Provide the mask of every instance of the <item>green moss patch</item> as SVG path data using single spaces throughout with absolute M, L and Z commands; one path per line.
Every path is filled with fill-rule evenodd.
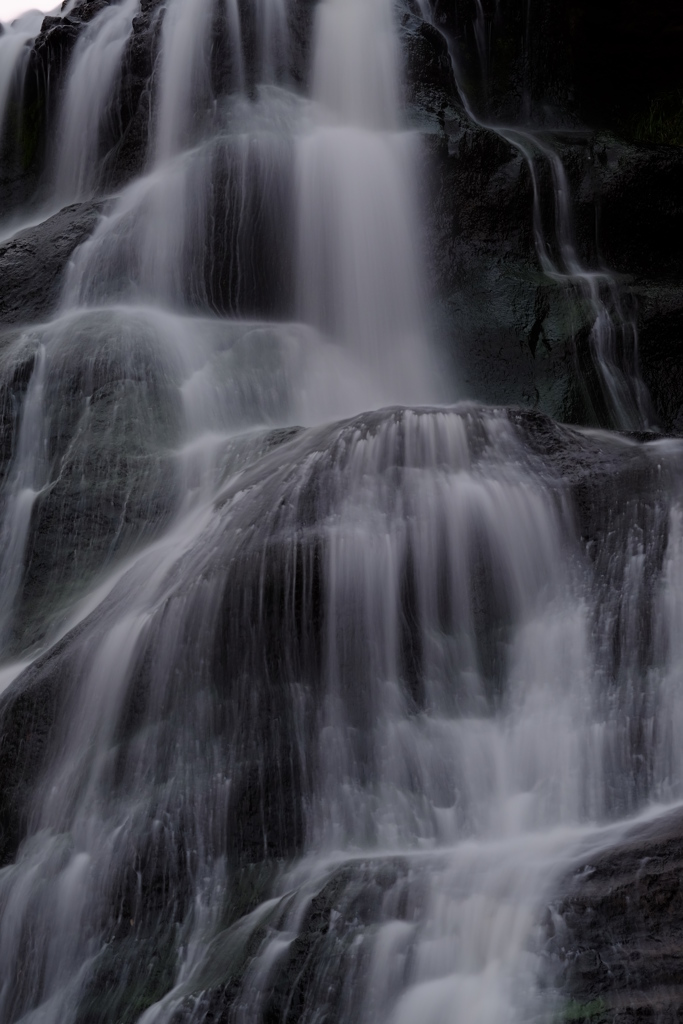
M 581 1021 L 590 1020 L 603 1014 L 606 1009 L 606 1005 L 602 999 L 600 998 L 585 1003 L 575 1000 L 570 1000 L 558 1016 L 558 1021 L 568 1022 L 573 1021 Z
M 634 141 L 641 142 L 683 146 L 683 89 L 656 98 L 651 101 L 648 109 L 634 120 L 630 133 Z

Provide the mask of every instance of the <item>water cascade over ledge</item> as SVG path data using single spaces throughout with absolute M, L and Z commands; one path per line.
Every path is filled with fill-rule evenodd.
M 404 126 L 397 13 L 391 0 L 257 1 L 169 0 L 162 14 L 143 0 L 94 7 L 73 49 L 56 105 L 53 162 L 31 216 L 77 200 L 95 216 L 94 230 L 71 252 L 53 315 L 3 334 L 0 367 L 7 446 L 0 481 L 0 1020 L 4 1024 L 510 1024 L 573 1018 L 557 950 L 562 923 L 548 909 L 570 871 L 682 802 L 683 444 L 675 439 L 559 425 L 540 412 L 460 402 L 430 335 L 417 182 L 420 140 Z M 122 68 L 142 18 L 149 18 L 155 47 L 146 146 L 136 175 L 107 192 Z M 621 368 L 609 388 L 615 427 L 630 425 L 648 403 Z M 0 37 L 12 75 L 0 68 L 0 123 L 21 73 L 22 28 Z M 594 303 L 598 346 L 605 284 L 579 266 L 560 268 L 542 269 L 582 280 Z M 306 83 L 291 72 L 303 8 L 312 19 Z M 515 146 L 541 145 L 517 130 Z

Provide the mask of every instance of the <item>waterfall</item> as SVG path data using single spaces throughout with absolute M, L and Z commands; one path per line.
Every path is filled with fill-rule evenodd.
M 397 20 L 390 0 L 262 0 L 168 0 L 155 39 L 148 134 L 140 172 L 108 196 L 100 170 L 134 16 L 151 5 L 124 0 L 95 13 L 73 49 L 61 92 L 53 197 L 103 200 L 97 227 L 69 258 L 58 309 L 46 322 L 11 326 L 0 349 L 3 424 L 11 441 L 0 483 L 0 1020 L 5 1024 L 271 1024 L 434 1024 L 569 1019 L 567 996 L 548 982 L 546 907 L 567 871 L 683 797 L 680 617 L 683 573 L 683 450 L 680 443 L 558 425 L 537 411 L 443 403 L 455 393 L 430 345 L 415 176 L 419 142 L 403 125 Z M 585 287 L 595 310 L 594 346 L 615 419 L 644 416 L 635 377 L 611 351 L 610 276 L 584 270 L 572 248 L 566 204 L 557 205 L 563 263 L 552 262 L 540 222 L 535 233 L 544 271 Z M 313 16 L 307 79 L 291 73 L 301 11 Z M 499 129 L 526 153 L 543 151 L 564 190 L 563 170 L 536 134 Z
M 433 396 L 434 376 L 421 332 L 420 283 L 415 249 L 419 235 L 412 215 L 409 183 L 410 139 L 398 134 L 398 65 L 391 7 L 381 0 L 323 0 L 317 11 L 312 93 L 320 108 L 316 124 L 301 141 L 298 150 L 299 263 L 298 286 L 302 318 L 329 332 L 362 356 L 377 377 L 384 377 L 394 400 L 425 400 Z
M 5 134 L 12 101 L 21 91 L 30 55 L 30 45 L 39 29 L 41 16 L 36 17 L 36 12 L 30 12 L 15 20 L 11 25 L 1 26 L 3 30 L 0 34 L 0 154 L 6 146 Z
M 130 34 L 133 18 L 139 7 L 137 0 L 126 0 L 126 2 L 103 8 L 88 25 L 79 39 L 70 65 L 69 76 L 62 101 L 61 116 L 57 131 L 58 145 L 55 174 L 55 190 L 58 201 L 63 205 L 69 201 L 93 192 L 98 167 L 99 143 L 104 121 L 115 96 L 116 75 L 119 70 L 124 49 Z
M 0 36 L 0 54 L 2 54 L 2 69 L 0 73 L 0 140 L 4 130 L 4 126 L 7 115 L 7 111 L 15 78 L 21 76 L 21 66 L 29 51 L 26 44 L 32 39 L 32 32 L 23 30 L 16 24 Z

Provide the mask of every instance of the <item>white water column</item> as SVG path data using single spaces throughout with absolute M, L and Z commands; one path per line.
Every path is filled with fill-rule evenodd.
M 410 179 L 413 153 L 411 136 L 399 131 L 399 63 L 391 0 L 324 0 L 317 9 L 311 95 L 316 104 L 310 129 L 300 140 L 298 149 L 299 229 L 298 258 L 298 295 L 302 319 L 328 332 L 338 342 L 361 357 L 392 401 L 423 401 L 434 398 L 433 374 L 424 335 L 419 267 L 419 239 Z

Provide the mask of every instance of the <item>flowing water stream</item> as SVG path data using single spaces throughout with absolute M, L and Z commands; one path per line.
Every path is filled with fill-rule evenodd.
M 109 200 L 90 239 L 74 252 L 54 319 L 10 334 L 1 355 L 3 375 L 26 382 L 14 412 L 15 440 L 2 483 L 1 728 L 11 742 L 4 765 L 0 886 L 0 1020 L 5 1024 L 280 1022 L 487 1024 L 553 1019 L 563 1001 L 545 978 L 544 907 L 577 859 L 617 841 L 633 823 L 683 799 L 680 621 L 683 610 L 683 448 L 673 439 L 649 442 L 560 426 L 535 413 L 442 403 L 455 389 L 443 380 L 424 327 L 418 216 L 412 193 L 416 139 L 402 129 L 396 24 L 391 0 L 320 0 L 314 9 L 310 88 L 304 95 L 288 73 L 292 10 L 281 0 L 261 0 L 249 11 L 229 0 L 169 0 L 160 30 L 155 127 L 142 173 Z M 136 5 L 126 0 L 97 13 L 77 43 L 63 97 L 54 189 L 65 200 L 97 192 L 100 135 Z M 231 71 L 220 93 L 211 65 L 218 48 Z
M 0 147 L 3 143 L 6 124 L 11 108 L 12 99 L 21 90 L 30 54 L 30 44 L 38 33 L 42 20 L 42 15 L 32 11 L 16 19 L 11 25 L 3 26 L 3 31 L 0 35 Z

